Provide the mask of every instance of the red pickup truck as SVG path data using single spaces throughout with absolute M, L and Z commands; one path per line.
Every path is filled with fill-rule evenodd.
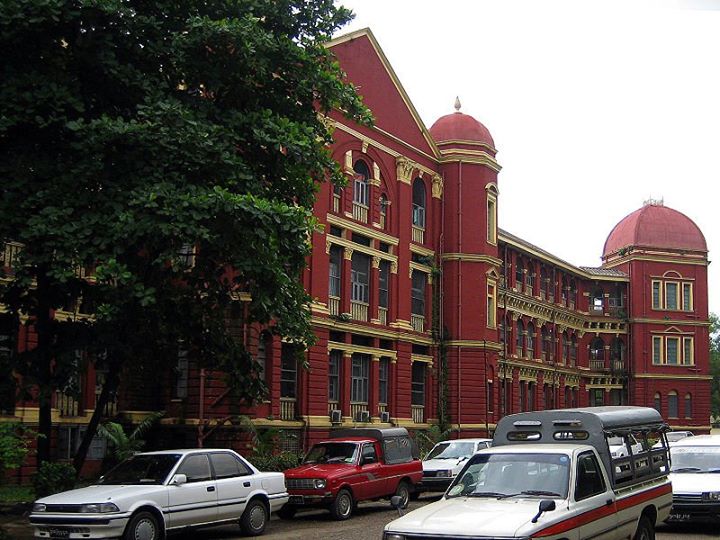
M 306 455 L 302 465 L 285 471 L 286 486 L 290 495 L 288 503 L 279 511 L 281 518 L 292 518 L 299 508 L 328 508 L 334 519 L 344 520 L 350 517 L 357 502 L 364 500 L 376 500 L 397 495 L 401 497 L 401 508 L 406 507 L 415 487 L 422 479 L 422 465 L 418 457 L 417 447 L 405 428 L 390 428 L 386 429 L 346 429 L 333 432 L 330 439 L 315 444 Z

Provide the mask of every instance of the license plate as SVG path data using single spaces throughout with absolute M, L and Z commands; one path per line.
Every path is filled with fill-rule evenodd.
M 674 513 L 670 514 L 668 519 L 671 521 L 689 521 L 691 517 L 690 514 L 686 513 Z
M 70 537 L 70 530 L 68 529 L 59 529 L 51 528 L 49 531 L 50 538 L 53 539 L 65 539 Z
M 304 502 L 304 497 L 301 495 L 291 495 L 288 502 L 291 504 L 303 504 Z

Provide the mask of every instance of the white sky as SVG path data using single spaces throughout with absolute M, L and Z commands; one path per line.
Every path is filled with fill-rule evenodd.
M 603 243 L 615 224 L 652 197 L 689 216 L 705 234 L 711 261 L 720 255 L 720 21 L 720 0 L 572 0 L 568 1 L 508 0 L 341 0 L 357 17 L 338 34 L 370 27 L 428 129 L 438 117 L 453 112 L 454 96 L 459 95 L 464 113 L 472 115 L 489 128 L 498 150 L 497 159 L 503 168 L 499 176 L 499 226 L 577 266 L 600 266 Z M 710 311 L 720 314 L 720 259 L 709 266 Z

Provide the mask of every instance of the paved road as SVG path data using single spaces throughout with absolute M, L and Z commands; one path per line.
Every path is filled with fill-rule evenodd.
M 389 503 L 383 501 L 375 503 L 362 503 L 349 521 L 337 522 L 331 519 L 329 513 L 318 511 L 298 514 L 293 520 L 285 521 L 273 516 L 262 540 L 381 540 L 383 527 L 397 516 L 397 512 L 390 508 Z M 658 529 L 657 540 L 698 540 L 718 537 L 718 527 L 695 527 L 671 528 L 663 526 Z M 234 540 L 242 537 L 237 526 L 224 526 L 180 534 L 171 536 L 171 540 Z M 25 522 L 17 518 L 12 519 L 8 516 L 0 516 L 0 525 L 9 525 L 10 538 L 14 540 L 32 540 L 32 532 Z M 411 510 L 438 499 L 424 496 L 419 501 L 411 503 Z

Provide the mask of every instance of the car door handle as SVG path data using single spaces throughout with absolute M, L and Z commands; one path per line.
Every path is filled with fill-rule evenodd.
M 251 487 L 251 482 L 244 482 L 243 485 L 245 487 Z
M 209 492 L 213 492 L 215 491 L 215 487 L 213 486 L 209 486 L 208 488 L 207 486 L 207 491 Z

